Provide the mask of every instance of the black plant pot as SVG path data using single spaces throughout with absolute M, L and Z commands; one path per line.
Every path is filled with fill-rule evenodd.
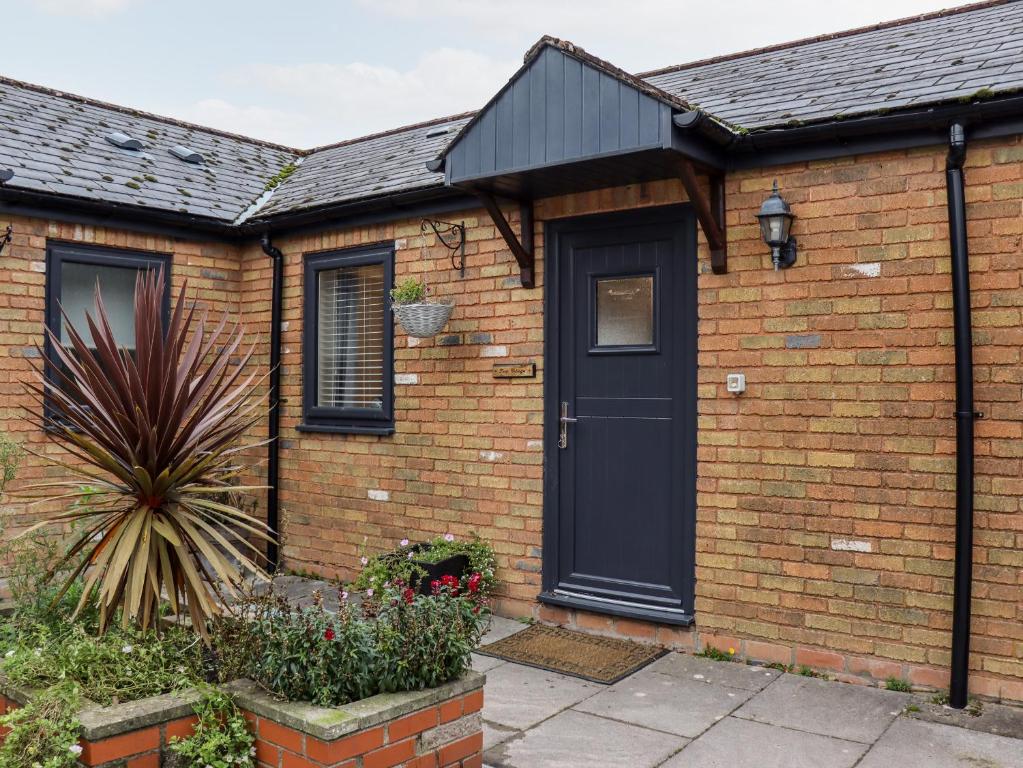
M 412 562 L 427 573 L 418 584 L 419 594 L 428 595 L 432 594 L 431 581 L 438 580 L 447 575 L 454 576 L 460 580 L 469 571 L 470 563 L 468 556 L 464 554 L 453 555 L 438 562 L 423 562 L 417 558 L 415 554 L 424 552 L 429 549 L 429 545 L 417 544 L 411 548 L 413 555 Z

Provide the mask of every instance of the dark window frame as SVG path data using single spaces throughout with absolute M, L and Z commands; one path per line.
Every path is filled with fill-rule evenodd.
M 389 287 L 393 285 L 395 251 L 392 243 L 379 243 L 373 245 L 306 253 L 303 258 L 304 297 L 303 302 L 303 419 L 297 430 L 307 432 L 322 432 L 344 434 L 390 435 L 395 432 L 394 409 L 394 325 Z M 318 335 L 319 311 L 318 294 L 319 273 L 326 270 L 381 263 L 384 270 L 382 306 L 384 310 L 382 384 L 383 400 L 381 409 L 337 408 L 321 407 L 317 405 Z
M 67 262 L 96 266 L 105 266 L 139 270 L 152 269 L 162 269 L 165 279 L 162 313 L 164 329 L 170 321 L 170 293 L 172 262 L 172 254 L 83 244 L 52 240 L 47 242 L 46 251 L 45 301 L 44 316 L 45 326 L 59 338 L 63 319 L 61 315 L 60 301 L 63 278 L 63 265 Z M 44 374 L 48 382 L 55 386 L 60 384 L 52 361 L 56 360 L 50 335 L 45 333 L 43 347 L 45 355 Z M 49 397 L 44 400 L 44 414 L 48 419 L 59 418 L 59 413 Z M 87 328 L 78 328 L 88 342 L 91 337 Z

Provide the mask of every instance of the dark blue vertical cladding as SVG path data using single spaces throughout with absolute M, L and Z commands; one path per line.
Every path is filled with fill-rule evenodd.
M 549 48 L 544 55 L 547 60 L 545 67 L 545 108 L 546 124 L 545 128 L 546 150 L 546 163 L 554 163 L 564 160 L 566 139 L 565 134 L 567 103 L 565 78 L 566 61 L 565 57 L 557 55 Z
M 583 130 L 582 107 L 582 76 L 583 66 L 581 62 L 564 56 L 565 81 L 564 94 L 564 118 L 565 132 L 564 153 L 563 160 L 576 159 L 582 155 L 582 138 Z
M 484 110 L 479 117 L 448 151 L 448 181 L 453 182 L 508 172 L 544 168 L 566 162 L 615 154 L 623 151 L 653 149 L 662 147 L 662 132 L 669 123 L 664 118 L 670 107 L 613 76 L 551 47 L 542 51 Z

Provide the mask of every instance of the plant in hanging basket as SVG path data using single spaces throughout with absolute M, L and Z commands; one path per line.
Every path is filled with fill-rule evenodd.
M 418 338 L 429 338 L 438 334 L 445 326 L 454 308 L 454 304 L 429 301 L 426 296 L 427 290 L 424 282 L 411 276 L 391 290 L 392 309 L 398 321 L 410 336 Z

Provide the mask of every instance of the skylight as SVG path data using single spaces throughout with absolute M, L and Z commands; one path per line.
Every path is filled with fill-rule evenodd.
M 183 161 L 192 164 L 200 164 L 204 162 L 203 155 L 183 145 L 176 145 L 170 148 L 169 152 Z
M 142 142 L 122 132 L 114 131 L 105 136 L 106 141 L 113 145 L 123 149 L 135 151 L 143 149 Z

